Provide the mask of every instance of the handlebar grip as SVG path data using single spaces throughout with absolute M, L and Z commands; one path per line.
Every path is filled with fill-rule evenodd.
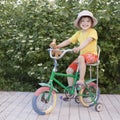
M 52 50 L 54 49 L 50 48 L 48 49 L 50 56 L 50 58 L 54 59 L 58 59 L 57 60 L 61 58 L 68 52 L 73 52 L 73 50 L 71 49 L 63 50 L 59 50 L 58 51 L 62 52 L 60 56 L 56 57 L 52 55 Z M 56 50 L 56 51 L 57 51 L 57 50 Z

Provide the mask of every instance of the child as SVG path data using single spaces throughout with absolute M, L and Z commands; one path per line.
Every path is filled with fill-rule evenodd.
M 74 47 L 73 49 L 74 53 L 79 53 L 80 51 L 80 54 L 77 59 L 74 60 L 69 66 L 66 71 L 68 75 L 69 74 L 73 74 L 76 71 L 77 67 L 78 66 L 79 66 L 80 76 L 79 81 L 78 79 L 77 84 L 84 85 L 84 78 L 86 70 L 86 63 L 92 63 L 97 62 L 98 58 L 97 51 L 97 38 L 98 40 L 97 32 L 93 27 L 97 24 L 97 20 L 90 11 L 86 10 L 83 10 L 83 11 L 79 13 L 75 21 L 74 22 L 74 26 L 80 30 L 76 32 L 73 36 L 59 44 L 58 46 L 57 44 L 57 48 L 61 48 L 67 46 L 72 43 L 74 44 L 79 43 L 81 44 L 77 47 Z M 73 78 L 68 77 L 68 85 L 71 86 L 73 85 Z

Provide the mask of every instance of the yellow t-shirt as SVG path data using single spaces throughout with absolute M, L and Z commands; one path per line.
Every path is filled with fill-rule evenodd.
M 89 29 L 85 32 L 82 32 L 82 30 L 77 31 L 70 39 L 71 43 L 75 44 L 79 42 L 80 44 L 85 41 L 88 37 L 92 37 L 93 39 L 89 44 L 80 51 L 80 54 L 85 54 L 90 53 L 98 55 L 97 54 L 97 41 L 98 37 L 97 32 L 95 29 L 91 28 Z

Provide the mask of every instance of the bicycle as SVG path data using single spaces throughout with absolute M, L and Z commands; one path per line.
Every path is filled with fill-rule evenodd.
M 68 74 L 57 72 L 57 67 L 58 65 L 57 60 L 62 58 L 65 54 L 69 52 L 73 52 L 73 50 L 71 49 L 63 50 L 59 50 L 63 53 L 58 57 L 54 57 L 52 54 L 52 50 L 54 49 L 49 48 L 51 49 L 48 49 L 50 57 L 51 58 L 54 60 L 54 66 L 51 73 L 50 77 L 50 81 L 49 79 L 48 83 L 39 83 L 39 84 L 41 87 L 37 89 L 35 93 L 34 94 L 32 101 L 32 106 L 35 112 L 40 115 L 45 115 L 51 113 L 54 109 L 56 105 L 57 100 L 57 96 L 58 90 L 55 88 L 53 83 L 57 83 L 62 89 L 63 87 L 66 96 L 69 100 L 74 99 L 76 103 L 80 103 L 81 102 L 83 106 L 88 107 L 92 106 L 96 104 L 95 110 L 98 111 L 98 112 L 102 110 L 102 105 L 101 103 L 97 103 L 98 100 L 100 95 L 100 91 L 98 87 L 98 81 L 96 85 L 95 81 L 98 79 L 90 79 L 85 81 L 85 86 L 83 87 L 76 85 L 76 83 L 79 77 L 79 69 L 73 74 Z M 73 86 L 66 86 L 56 78 L 56 76 L 69 77 L 75 78 L 74 79 L 74 81 Z M 77 95 L 74 94 L 77 93 Z

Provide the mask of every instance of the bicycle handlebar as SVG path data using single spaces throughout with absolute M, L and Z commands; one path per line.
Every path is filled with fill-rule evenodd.
M 73 52 L 73 49 L 60 50 L 56 50 L 56 51 L 60 51 L 61 52 L 60 56 L 56 57 L 52 55 L 52 53 L 53 49 L 51 48 L 48 49 L 50 57 L 50 58 L 54 59 L 58 59 L 57 60 L 62 58 L 67 52 Z

